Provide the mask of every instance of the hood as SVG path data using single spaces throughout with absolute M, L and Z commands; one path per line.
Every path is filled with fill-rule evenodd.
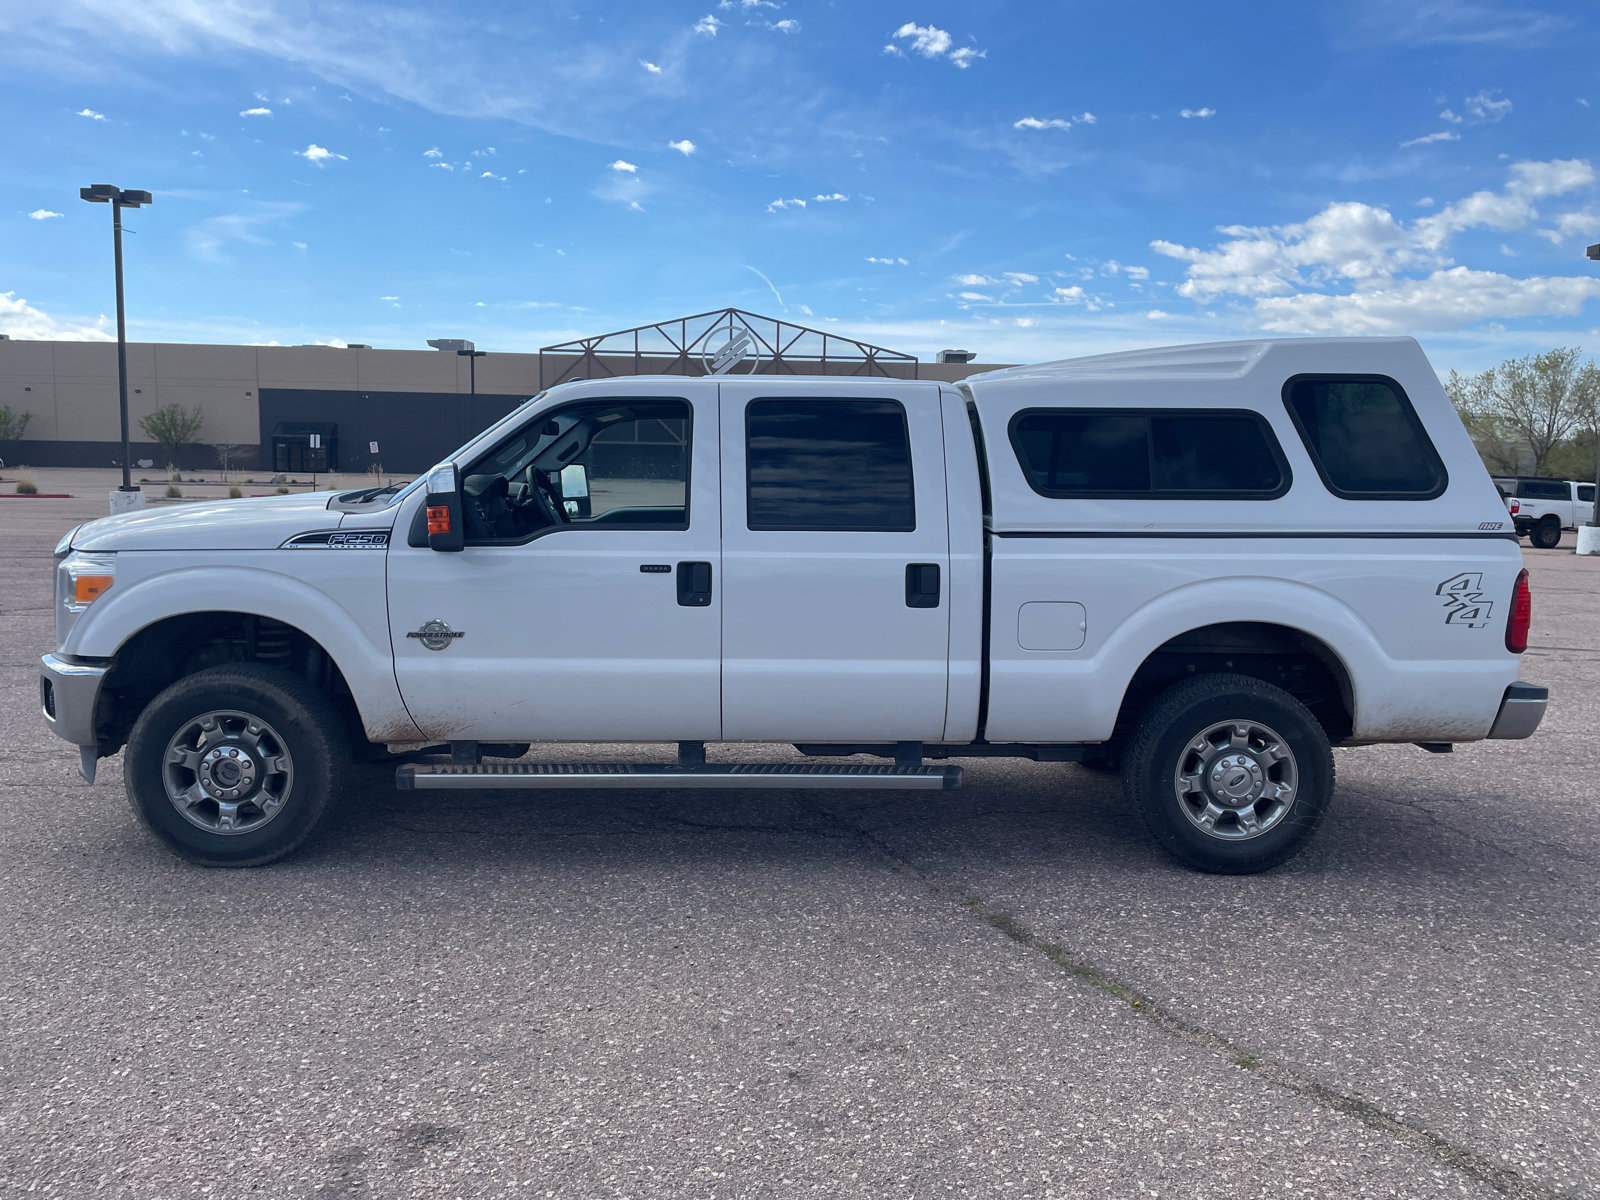
M 252 550 L 276 549 L 296 534 L 339 528 L 344 515 L 327 508 L 332 494 L 325 492 L 181 504 L 109 516 L 82 525 L 72 537 L 72 549 L 88 551 Z

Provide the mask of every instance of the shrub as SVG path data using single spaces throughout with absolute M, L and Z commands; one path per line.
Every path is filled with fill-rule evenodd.
M 237 486 L 230 486 L 228 493 L 228 498 L 242 498 L 242 490 Z
M 16 495 L 36 495 L 39 489 L 31 477 L 20 472 L 15 488 Z
M 169 455 L 169 467 L 179 459 L 182 447 L 195 441 L 203 423 L 201 407 L 197 404 L 191 411 L 174 402 L 139 420 L 139 426 L 149 440 L 161 446 Z
M 281 486 L 276 489 L 276 494 L 283 495 L 289 494 L 289 488 Z
M 174 484 L 169 484 L 164 495 L 169 499 L 176 498 L 181 498 L 183 494 L 181 490 Z

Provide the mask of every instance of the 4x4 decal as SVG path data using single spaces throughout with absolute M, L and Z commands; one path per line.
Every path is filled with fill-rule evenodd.
M 1444 606 L 1447 611 L 1445 619 L 1446 624 L 1462 624 L 1472 628 L 1479 628 L 1488 624 L 1495 603 L 1482 595 L 1482 573 L 1459 573 L 1439 585 L 1435 594 L 1444 598 Z

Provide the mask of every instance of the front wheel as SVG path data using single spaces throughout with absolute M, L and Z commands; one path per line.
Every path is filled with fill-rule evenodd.
M 303 678 L 283 668 L 247 663 L 211 668 L 176 681 L 148 705 L 130 732 L 124 763 L 125 790 L 136 815 L 171 851 L 202 866 L 261 866 L 290 854 L 311 836 L 341 793 L 351 753 L 343 723 L 329 701 Z
M 1151 703 L 1124 758 L 1124 789 L 1157 843 L 1174 857 L 1197 870 L 1223 874 L 1253 874 L 1281 864 L 1304 847 L 1321 823 L 1333 795 L 1334 768 L 1328 736 L 1314 716 L 1288 692 L 1253 678 L 1231 674 L 1208 674 L 1172 686 Z

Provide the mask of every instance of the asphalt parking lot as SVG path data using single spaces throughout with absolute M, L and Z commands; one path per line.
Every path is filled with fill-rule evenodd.
M 959 792 L 885 797 L 848 793 L 429 794 L 396 792 L 387 768 L 360 772 L 337 825 L 292 861 L 256 871 L 209 871 L 179 863 L 142 832 L 123 799 L 119 759 L 85 787 L 72 749 L 45 731 L 37 711 L 36 656 L 50 647 L 50 551 L 62 531 L 105 510 L 101 488 L 82 500 L 0 500 L 0 752 L 0 1195 L 426 1197 L 1461 1197 L 1600 1197 L 1600 742 L 1600 560 L 1528 548 L 1536 617 L 1523 677 L 1552 686 L 1552 708 L 1534 740 L 1466 746 L 1445 757 L 1406 746 L 1341 750 L 1335 810 L 1312 849 L 1276 872 L 1239 880 L 1190 874 L 1151 848 L 1111 780 L 1073 765 L 970 761 Z

